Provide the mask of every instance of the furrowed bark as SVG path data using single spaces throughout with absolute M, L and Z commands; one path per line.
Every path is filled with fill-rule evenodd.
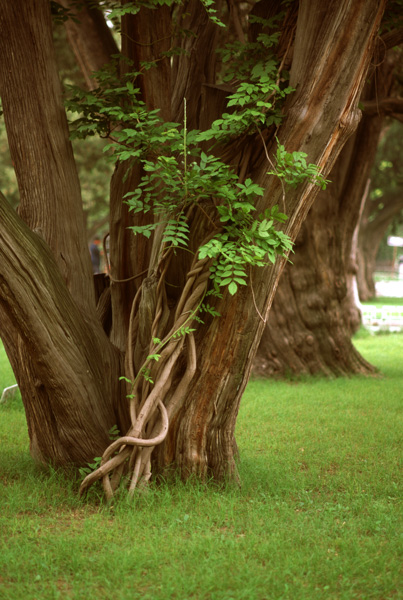
M 286 118 L 278 133 L 279 140 L 288 151 L 299 150 L 307 153 L 309 162 L 318 164 L 326 176 L 344 144 L 358 124 L 359 114 L 356 108 L 373 51 L 376 37 L 384 7 L 377 2 L 338 3 L 330 6 L 319 2 L 301 2 L 298 18 L 293 64 L 291 70 L 291 84 L 297 90 L 285 107 Z M 183 474 L 194 473 L 203 476 L 211 474 L 219 478 L 235 472 L 234 453 L 234 429 L 240 402 L 284 262 L 279 260 L 274 267 L 253 271 L 251 287 L 238 293 L 234 300 L 226 295 L 217 308 L 223 316 L 213 322 L 208 329 L 196 334 L 197 360 L 197 371 L 190 385 L 180 421 L 172 425 L 162 449 L 158 449 L 160 464 L 169 463 L 173 457 Z M 319 190 L 309 184 L 287 193 L 285 211 L 290 217 L 285 231 L 294 239 Z M 265 164 L 260 167 L 260 180 L 265 186 L 265 194 L 257 206 L 258 213 L 275 204 L 282 206 L 282 190 L 278 180 L 264 176 L 270 166 Z M 255 306 L 263 317 L 259 318 Z
M 20 191 L 19 219 L 2 197 L 1 204 L 1 257 L 0 261 L 2 336 L 20 388 L 26 412 L 33 456 L 40 462 L 51 462 L 56 465 L 84 464 L 102 452 L 108 441 L 108 431 L 112 425 L 125 423 L 124 410 L 118 401 L 122 393 L 118 379 L 123 370 L 119 353 L 109 344 L 96 315 L 92 270 L 85 232 L 80 188 L 68 132 L 53 48 L 49 3 L 45 0 L 34 0 L 28 3 L 17 0 L 3 5 L 0 12 L 2 61 L 0 68 L 0 87 L 9 142 Z
M 320 192 L 296 240 L 295 253 L 280 280 L 269 318 L 254 364 L 254 374 L 262 376 L 278 376 L 321 373 L 327 375 L 346 375 L 356 373 L 370 374 L 374 370 L 357 352 L 351 341 L 351 337 L 361 323 L 361 314 L 355 303 L 353 293 L 353 279 L 357 271 L 356 254 L 352 255 L 352 245 L 354 234 L 360 220 L 362 200 L 366 190 L 384 121 L 383 115 L 370 116 L 365 112 L 355 135 L 344 147 L 329 177 L 331 181 L 326 191 Z M 394 57 L 390 55 L 376 70 L 371 83 L 364 92 L 363 98 L 382 98 L 390 93 L 393 82 Z
M 19 186 L 20 198 L 19 214 L 32 230 L 37 230 L 50 246 L 60 270 L 75 300 L 87 311 L 95 311 L 91 266 L 84 226 L 80 186 L 70 141 L 54 54 L 49 3 L 45 0 L 28 1 L 4 2 L 0 14 L 0 25 L 3 33 L 0 40 L 1 61 L 0 66 L 0 89 L 10 150 Z
M 0 200 L 0 305 L 9 323 L 18 334 L 18 341 L 6 334 L 4 341 L 8 347 L 13 340 L 13 351 L 9 354 L 21 391 L 26 410 L 33 456 L 40 462 L 52 462 L 57 465 L 84 464 L 103 451 L 108 442 L 108 430 L 119 421 L 113 406 L 113 395 L 118 393 L 119 354 L 110 346 L 100 326 L 96 329 L 85 320 L 67 289 L 51 252 L 44 241 L 30 230 L 1 195 Z

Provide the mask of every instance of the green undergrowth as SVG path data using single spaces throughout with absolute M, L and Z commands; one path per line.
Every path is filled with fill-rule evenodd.
M 378 366 L 382 374 L 378 377 L 284 382 L 259 380 L 249 383 L 241 407 L 237 428 L 241 486 L 177 481 L 152 485 L 149 491 L 129 502 L 124 496 L 106 507 L 94 491 L 84 501 L 77 498 L 78 483 L 59 471 L 38 469 L 31 461 L 23 409 L 19 397 L 0 407 L 0 600 L 100 599 L 135 600 L 197 599 L 204 600 L 304 600 L 399 599 L 399 566 L 401 559 L 399 507 L 399 463 L 401 455 L 403 367 L 403 334 L 360 338 L 355 343 L 367 359 Z M 9 367 L 0 349 L 0 383 L 11 385 Z

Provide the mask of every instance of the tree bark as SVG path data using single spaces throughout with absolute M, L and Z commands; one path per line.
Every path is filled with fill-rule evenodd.
M 254 365 L 255 374 L 261 376 L 280 376 L 321 373 L 327 375 L 346 375 L 356 373 L 370 374 L 374 370 L 358 353 L 351 341 L 351 337 L 361 323 L 361 314 L 355 303 L 353 284 L 358 269 L 356 255 L 352 250 L 353 238 L 361 216 L 361 209 L 384 120 L 384 114 L 369 114 L 365 112 L 355 135 L 345 146 L 328 178 L 332 181 L 326 191 L 320 192 L 297 238 L 295 252 L 281 277 L 266 329 L 263 335 Z M 394 56 L 391 52 L 378 68 L 363 96 L 365 105 L 367 98 L 383 98 L 389 95 L 393 82 Z
M 11 156 L 16 173 L 20 195 L 19 214 L 32 230 L 36 230 L 45 240 L 52 250 L 59 268 L 74 298 L 86 311 L 95 310 L 92 282 L 92 271 L 85 233 L 79 180 L 70 142 L 66 116 L 63 107 L 61 89 L 55 62 L 50 14 L 48 4 L 42 0 L 27 2 L 18 0 L 3 5 L 0 14 L 1 30 L 6 33 L 1 36 L 0 49 L 3 58 L 0 67 L 1 96 Z
M 38 461 L 58 464 L 85 463 L 103 450 L 108 440 L 107 430 L 118 421 L 115 410 L 119 358 L 105 336 L 96 315 L 92 270 L 86 239 L 79 182 L 70 142 L 53 49 L 49 3 L 39 0 L 28 3 L 19 1 L 2 5 L 0 17 L 2 31 L 10 34 L 1 36 L 0 46 L 3 58 L 0 69 L 1 94 L 9 143 L 20 191 L 19 220 L 2 196 L 1 205 L 0 234 L 2 255 L 0 272 L 2 337 L 21 391 L 27 417 L 32 453 Z
M 84 464 L 103 451 L 108 441 L 108 430 L 120 420 L 116 401 L 119 385 L 116 373 L 121 367 L 119 354 L 109 343 L 101 327 L 85 318 L 69 292 L 50 249 L 41 237 L 30 230 L 1 195 L 0 200 L 0 312 L 6 315 L 6 328 L 2 328 L 2 334 L 22 395 L 26 412 L 31 444 L 31 452 L 38 461 L 65 465 L 69 463 Z

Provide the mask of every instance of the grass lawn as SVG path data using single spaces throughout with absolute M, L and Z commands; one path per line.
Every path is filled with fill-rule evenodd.
M 376 306 L 378 308 L 380 308 L 384 306 L 403 306 L 403 298 L 395 297 L 377 297 L 372 300 L 361 303 L 365 306 L 366 305 Z
M 0 407 L 0 600 L 49 600 L 54 599 L 113 600 L 282 600 L 393 600 L 403 597 L 399 593 L 399 571 L 402 556 L 399 502 L 399 464 L 402 454 L 403 334 L 360 336 L 356 345 L 368 360 L 382 369 L 382 377 L 283 382 L 258 380 L 250 382 L 241 406 L 237 429 L 242 487 L 203 485 L 197 482 L 162 484 L 129 502 L 124 496 L 109 506 L 101 504 L 95 490 L 84 501 L 77 498 L 78 482 L 70 481 L 60 472 L 40 470 L 30 461 L 24 412 L 19 397 Z M 0 346 L 0 389 L 15 382 Z

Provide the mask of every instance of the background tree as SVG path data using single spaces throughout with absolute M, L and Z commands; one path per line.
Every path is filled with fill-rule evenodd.
M 105 450 L 100 468 L 85 480 L 82 490 L 101 477 L 107 496 L 112 495 L 125 468 L 131 472 L 130 489 L 149 478 L 151 453 L 156 471 L 173 462 L 183 475 L 235 475 L 234 430 L 239 404 L 284 262 L 289 239 L 294 240 L 316 194 L 341 149 L 359 122 L 358 100 L 373 50 L 385 3 L 372 0 L 325 4 L 318 0 L 291 4 L 284 13 L 281 2 L 261 2 L 254 6 L 249 45 L 239 27 L 239 5 L 233 4 L 229 14 L 222 5 L 195 2 L 140 8 L 136 14 L 124 13 L 121 24 L 123 57 L 117 69 L 97 77 L 100 87 L 92 92 L 77 92 L 75 102 L 85 116 L 76 125 L 76 135 L 99 132 L 111 140 L 117 162 L 110 189 L 110 285 L 96 307 L 79 184 L 62 103 L 54 52 L 48 1 L 3 3 L 0 15 L 2 30 L 1 94 L 9 143 L 20 192 L 18 215 L 1 195 L 0 208 L 0 285 L 1 335 L 22 392 L 33 455 L 42 462 L 83 464 L 104 452 L 113 426 L 125 434 Z M 225 42 L 225 32 L 215 21 L 217 16 L 230 21 L 239 38 L 219 59 L 214 49 Z M 210 127 L 220 104 L 224 106 L 229 93 L 229 111 Z M 111 325 L 105 331 L 102 318 L 110 298 Z M 284 220 L 277 206 L 290 217 L 281 230 L 274 224 Z M 229 57 L 225 83 L 219 66 Z
M 355 240 L 364 204 L 364 220 L 368 221 L 367 211 L 373 212 L 371 199 L 365 204 L 368 195 L 370 174 L 375 158 L 379 139 L 385 124 L 386 106 L 399 114 L 400 99 L 396 97 L 400 88 L 399 79 L 401 52 L 397 49 L 388 49 L 389 42 L 395 45 L 399 38 L 387 31 L 379 40 L 370 71 L 371 81 L 364 89 L 360 105 L 363 110 L 363 117 L 355 133 L 344 147 L 329 177 L 332 182 L 326 190 L 320 192 L 297 238 L 291 263 L 284 269 L 255 361 L 255 373 L 261 375 L 311 374 L 342 375 L 353 373 L 370 373 L 374 370 L 359 354 L 350 339 L 361 323 L 361 315 L 355 299 L 353 285 L 357 269 L 356 246 Z M 372 253 L 368 246 L 374 246 L 375 223 L 368 226 L 367 245 L 364 249 L 365 230 L 360 231 L 360 262 L 365 265 L 363 255 Z M 391 213 L 383 212 L 383 217 L 392 218 L 393 208 Z M 399 202 L 395 196 L 395 211 Z M 373 106 L 383 107 L 376 111 Z M 381 238 L 386 230 L 382 229 Z
M 361 217 L 358 240 L 357 260 L 358 264 L 357 279 L 360 299 L 364 301 L 375 297 L 375 290 L 374 275 L 376 264 L 376 259 L 380 245 L 387 232 L 394 232 L 390 228 L 394 222 L 397 226 L 401 219 L 403 208 L 403 176 L 401 158 L 403 152 L 402 133 L 403 127 L 399 121 L 395 121 L 388 125 L 380 143 L 375 164 L 371 174 L 371 189 Z

